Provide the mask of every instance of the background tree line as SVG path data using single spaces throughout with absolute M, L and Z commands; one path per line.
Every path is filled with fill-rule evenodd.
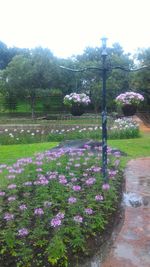
M 101 58 L 101 48 L 97 47 L 87 47 L 84 51 L 82 55 L 73 56 L 67 59 L 55 57 L 51 51 L 47 48 L 38 47 L 33 49 L 9 48 L 2 42 L 0 42 L 0 83 L 1 105 L 1 111 L 5 109 L 14 111 L 17 110 L 18 103 L 25 103 L 29 105 L 33 118 L 38 105 L 41 112 L 52 112 L 51 108 L 55 101 L 56 110 L 58 111 L 62 109 L 63 96 L 72 92 L 84 92 L 90 95 L 92 102 L 90 109 L 97 112 L 101 109 L 102 96 L 101 92 L 102 88 L 102 73 L 98 71 L 89 70 L 85 72 L 79 73 L 70 72 L 60 68 L 61 65 L 72 68 L 100 67 L 102 63 Z M 133 73 L 123 72 L 119 70 L 113 70 L 108 73 L 107 86 L 107 105 L 110 112 L 115 110 L 114 100 L 117 95 L 123 92 L 130 91 L 135 91 L 143 94 L 145 98 L 144 108 L 150 111 L 150 70 L 144 70 L 137 73 Z M 131 59 L 131 55 L 124 52 L 122 47 L 117 42 L 110 48 L 108 48 L 108 62 L 109 66 L 121 66 L 127 68 L 142 67 L 140 66 L 150 65 L 150 48 L 138 50 L 137 54 Z M 59 100 L 54 101 L 54 97 Z

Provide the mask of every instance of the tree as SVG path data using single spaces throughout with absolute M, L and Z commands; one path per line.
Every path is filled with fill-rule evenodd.
M 54 88 L 53 78 L 55 73 L 54 68 L 55 61 L 53 56 L 49 49 L 43 49 L 39 47 L 30 51 L 28 54 L 15 56 L 4 71 L 3 74 L 3 80 L 5 80 L 5 87 L 7 91 L 12 90 L 16 92 L 19 97 L 27 97 L 30 101 L 31 108 L 32 112 L 32 119 L 35 115 L 35 106 L 37 94 L 40 90 L 47 88 Z
M 147 108 L 150 109 L 150 52 L 150 48 L 146 48 L 148 49 L 139 49 L 135 57 L 139 64 L 138 63 L 138 67 L 140 67 L 149 66 L 149 69 L 144 69 L 141 71 L 137 72 L 133 75 L 132 76 L 132 87 L 137 91 L 143 95 L 145 99 L 145 109 L 147 104 Z
M 118 70 L 111 70 L 111 66 L 120 66 L 126 68 L 131 68 L 133 65 L 133 61 L 129 58 L 130 54 L 125 54 L 120 44 L 116 43 L 111 47 L 113 48 L 108 48 L 108 52 L 107 63 L 110 70 L 108 74 L 107 81 L 107 98 L 108 108 L 111 110 L 114 105 L 114 100 L 116 96 L 122 92 L 129 90 L 130 86 L 130 77 L 129 73 Z M 102 71 L 90 70 L 81 74 L 80 79 L 80 85 L 81 90 L 85 91 L 90 91 L 91 96 L 92 96 L 96 111 L 99 103 L 102 98 L 101 93 L 102 75 Z M 93 67 L 102 68 L 102 60 L 101 56 L 102 52 L 102 48 L 93 48 L 87 47 L 84 52 L 83 55 L 77 56 L 77 60 L 78 68 L 84 68 Z
M 8 48 L 6 44 L 0 41 L 0 70 L 2 70 L 6 68 L 11 60 L 12 60 L 13 57 L 17 55 L 24 54 L 28 53 L 28 49 L 24 49 L 15 47 Z

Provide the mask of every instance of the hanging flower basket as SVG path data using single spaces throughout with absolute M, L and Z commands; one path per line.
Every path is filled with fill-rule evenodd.
M 126 116 L 131 116 L 135 115 L 137 110 L 137 106 L 128 104 L 123 106 L 122 107 L 122 111 L 125 117 Z
M 84 113 L 85 107 L 86 106 L 91 102 L 89 96 L 87 96 L 87 95 L 83 93 L 79 94 L 75 93 L 71 93 L 70 95 L 66 95 L 64 98 L 64 104 L 70 108 L 70 111 L 73 116 L 80 116 Z
M 79 116 L 83 115 L 84 111 L 84 106 L 75 104 L 73 104 L 71 108 L 71 114 L 74 116 Z
M 118 96 L 117 96 L 115 100 L 116 100 L 116 103 L 120 108 L 121 106 L 124 116 L 132 116 L 136 113 L 137 107 L 143 100 L 144 102 L 144 98 L 141 94 L 133 92 L 128 92 L 121 94 Z

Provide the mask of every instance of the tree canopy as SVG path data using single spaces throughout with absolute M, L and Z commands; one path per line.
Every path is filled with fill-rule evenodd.
M 61 91 L 63 95 L 73 92 L 83 92 L 89 94 L 92 100 L 93 107 L 97 112 L 101 107 L 101 102 L 102 72 L 95 70 L 89 70 L 85 72 L 79 72 L 77 73 L 68 71 L 60 68 L 62 65 L 68 68 L 77 69 L 92 67 L 100 68 L 102 65 L 102 57 L 101 59 L 102 48 L 96 47 L 87 47 L 81 55 L 73 56 L 67 59 L 62 59 L 55 57 L 51 51 L 47 48 L 38 47 L 33 49 L 7 48 L 4 43 L 0 42 L 0 84 L 1 92 L 4 96 L 15 97 L 17 99 L 24 97 L 26 97 L 30 102 L 32 109 L 32 116 L 34 116 L 34 111 L 37 95 L 45 90 L 50 91 L 55 88 L 57 88 Z M 114 110 L 114 100 L 117 95 L 126 91 L 130 91 L 132 90 L 140 92 L 144 95 L 148 104 L 150 101 L 150 93 L 149 95 L 150 85 L 149 70 L 144 70 L 139 73 L 132 74 L 115 69 L 111 70 L 111 66 L 119 66 L 127 68 L 134 68 L 134 61 L 130 54 L 126 54 L 119 43 L 115 43 L 111 48 L 108 48 L 108 52 L 107 63 L 111 71 L 108 73 L 107 86 L 107 101 L 109 110 Z M 150 49 L 139 50 L 136 56 L 136 61 L 141 66 L 150 65 Z

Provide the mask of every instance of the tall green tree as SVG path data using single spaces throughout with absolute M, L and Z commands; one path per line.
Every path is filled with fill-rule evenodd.
M 144 105 L 144 110 L 146 107 L 150 110 L 150 48 L 146 48 L 148 49 L 139 49 L 135 57 L 138 63 L 138 67 L 142 67 L 147 66 L 149 67 L 148 69 L 144 69 L 140 71 L 139 71 L 133 75 L 132 76 L 132 87 L 137 91 L 143 95 L 145 99 L 145 104 L 147 105 Z
M 19 97 L 26 97 L 30 102 L 32 113 L 32 119 L 35 115 L 35 110 L 36 98 L 39 91 L 48 88 L 53 88 L 55 79 L 54 80 L 55 70 L 55 60 L 53 54 L 47 49 L 37 48 L 32 50 L 28 54 L 24 55 L 18 55 L 14 57 L 7 67 L 3 72 L 3 80 L 5 80 L 5 86 L 6 92 L 12 90 L 16 92 Z
M 116 96 L 122 92 L 126 91 L 130 89 L 130 77 L 129 73 L 118 70 L 111 70 L 111 67 L 120 66 L 126 68 L 130 68 L 133 66 L 133 62 L 130 58 L 130 54 L 124 53 L 123 48 L 118 43 L 114 43 L 112 48 L 108 48 L 107 64 L 110 70 L 107 77 L 107 101 L 109 110 L 114 106 L 114 100 Z M 89 92 L 89 90 L 91 95 L 96 110 L 98 104 L 102 98 L 101 94 L 102 90 L 100 89 L 102 86 L 102 72 L 95 70 L 90 70 L 83 73 L 80 77 L 80 86 L 81 90 Z M 84 52 L 83 55 L 77 56 L 78 67 L 81 68 L 95 67 L 102 68 L 102 59 L 101 55 L 102 53 L 102 48 L 93 48 L 87 47 Z M 98 98 L 100 100 L 95 100 Z

